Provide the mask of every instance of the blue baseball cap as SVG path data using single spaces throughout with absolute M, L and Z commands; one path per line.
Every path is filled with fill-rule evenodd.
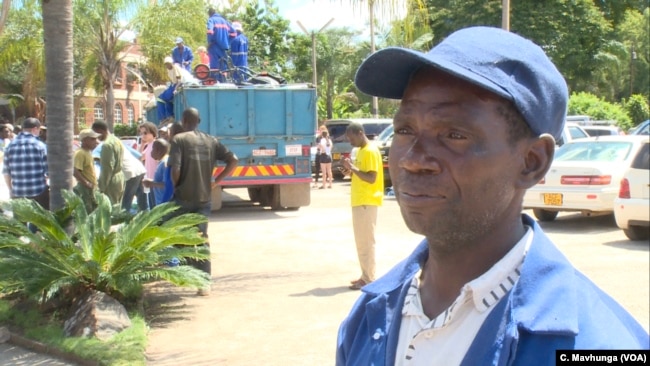
M 551 134 L 557 140 L 561 135 L 566 117 L 568 98 L 568 88 L 563 77 L 541 48 L 532 42 L 518 35 L 498 28 L 488 27 L 470 27 L 454 32 L 427 53 L 403 48 L 391 47 L 380 50 L 368 57 L 360 66 L 356 73 L 355 82 L 358 89 L 367 94 L 384 98 L 401 99 L 413 73 L 424 66 L 430 66 L 469 82 L 513 102 L 528 124 L 533 132 L 539 135 L 546 133 Z

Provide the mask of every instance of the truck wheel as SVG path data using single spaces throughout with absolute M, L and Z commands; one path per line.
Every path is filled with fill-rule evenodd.
M 558 213 L 558 211 L 552 211 L 541 209 L 533 209 L 534 216 L 540 221 L 544 222 L 548 222 L 552 221 L 557 217 Z
M 261 200 L 262 193 L 262 189 L 257 187 L 249 187 L 248 190 L 248 194 L 251 201 L 255 203 L 259 203 Z

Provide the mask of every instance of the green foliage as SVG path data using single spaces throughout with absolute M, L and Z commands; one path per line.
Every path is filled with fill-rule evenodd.
M 592 94 L 583 92 L 572 94 L 569 101 L 568 114 L 571 115 L 587 115 L 596 120 L 603 120 L 614 121 L 616 125 L 627 131 L 631 126 L 631 119 L 621 105 L 608 102 Z
M 624 107 L 627 113 L 631 120 L 632 126 L 633 127 L 650 118 L 650 105 L 648 104 L 648 100 L 641 95 L 635 94 L 625 101 Z
M 110 201 L 105 195 L 97 194 L 98 208 L 88 215 L 80 197 L 68 191 L 62 191 L 65 202 L 63 208 L 55 212 L 45 210 L 32 200 L 18 199 L 10 201 L 13 218 L 0 215 L 0 283 L 5 284 L 0 293 L 23 293 L 33 299 L 43 302 L 63 293 L 79 293 L 91 288 L 104 292 L 122 301 L 136 298 L 140 295 L 142 284 L 158 280 L 168 281 L 176 285 L 199 288 L 207 285 L 210 279 L 205 273 L 189 266 L 166 267 L 160 264 L 178 257 L 182 262 L 189 258 L 200 260 L 208 258 L 209 254 L 198 247 L 205 242 L 195 225 L 205 221 L 205 217 L 197 214 L 186 214 L 163 222 L 163 218 L 175 210 L 176 206 L 170 203 L 161 205 L 148 212 L 141 212 L 116 230 L 112 226 Z M 32 234 L 27 227 L 29 221 L 40 231 Z
M 230 1 L 230 6 L 221 12 L 230 21 L 240 20 L 244 27 L 244 33 L 249 41 L 249 66 L 254 70 L 263 70 L 280 74 L 286 77 L 288 55 L 291 51 L 294 35 L 290 34 L 289 27 L 290 22 L 279 15 L 278 9 L 272 0 L 259 1 Z
M 114 127 L 114 134 L 119 137 L 126 136 L 137 136 L 138 134 L 138 125 L 136 124 L 129 125 L 125 124 L 116 124 Z
M 175 37 L 182 37 L 186 45 L 195 53 L 194 65 L 199 64 L 198 55 L 195 51 L 198 46 L 206 46 L 206 24 L 208 17 L 206 3 L 202 0 L 185 0 L 181 1 L 169 0 L 160 0 L 152 4 L 148 3 L 140 8 L 133 24 L 138 36 L 137 41 L 141 46 L 142 53 L 150 60 L 143 71 L 145 79 L 156 85 L 165 83 L 167 79 L 167 73 L 163 63 L 164 57 L 171 55 L 172 50 L 175 46 Z
M 63 332 L 60 318 L 57 313 L 50 314 L 41 312 L 36 306 L 28 307 L 26 303 L 21 303 L 17 306 L 6 300 L 0 300 L 0 324 L 8 324 L 24 330 L 24 335 L 29 338 L 40 342 L 48 346 L 77 355 L 83 359 L 97 361 L 101 365 L 145 365 L 144 353 L 146 346 L 147 326 L 142 315 L 134 311 L 129 314 L 132 325 L 107 341 L 101 341 L 95 338 L 77 337 L 66 337 Z

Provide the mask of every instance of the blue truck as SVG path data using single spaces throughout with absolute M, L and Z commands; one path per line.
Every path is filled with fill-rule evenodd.
M 310 149 L 314 142 L 317 102 L 315 89 L 302 84 L 241 86 L 229 84 L 215 84 L 217 85 L 188 87 L 179 90 L 174 98 L 174 112 L 176 121 L 180 121 L 182 113 L 188 107 L 195 107 L 200 114 L 199 130 L 216 137 L 239 157 L 239 166 L 221 184 L 223 189 L 246 187 L 251 201 L 276 209 L 296 209 L 310 204 L 311 165 L 310 160 Z M 222 190 L 213 190 L 212 205 L 214 211 L 220 208 Z M 155 107 L 147 112 L 147 120 L 158 124 Z M 224 166 L 217 165 L 212 173 L 217 174 Z

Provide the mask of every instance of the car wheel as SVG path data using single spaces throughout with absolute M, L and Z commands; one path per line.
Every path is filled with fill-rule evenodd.
M 650 237 L 650 227 L 638 226 L 629 226 L 628 229 L 623 229 L 625 235 L 631 240 L 648 240 Z
M 558 213 L 558 211 L 552 211 L 541 209 L 533 209 L 534 216 L 540 221 L 547 222 L 552 221 L 557 217 Z

